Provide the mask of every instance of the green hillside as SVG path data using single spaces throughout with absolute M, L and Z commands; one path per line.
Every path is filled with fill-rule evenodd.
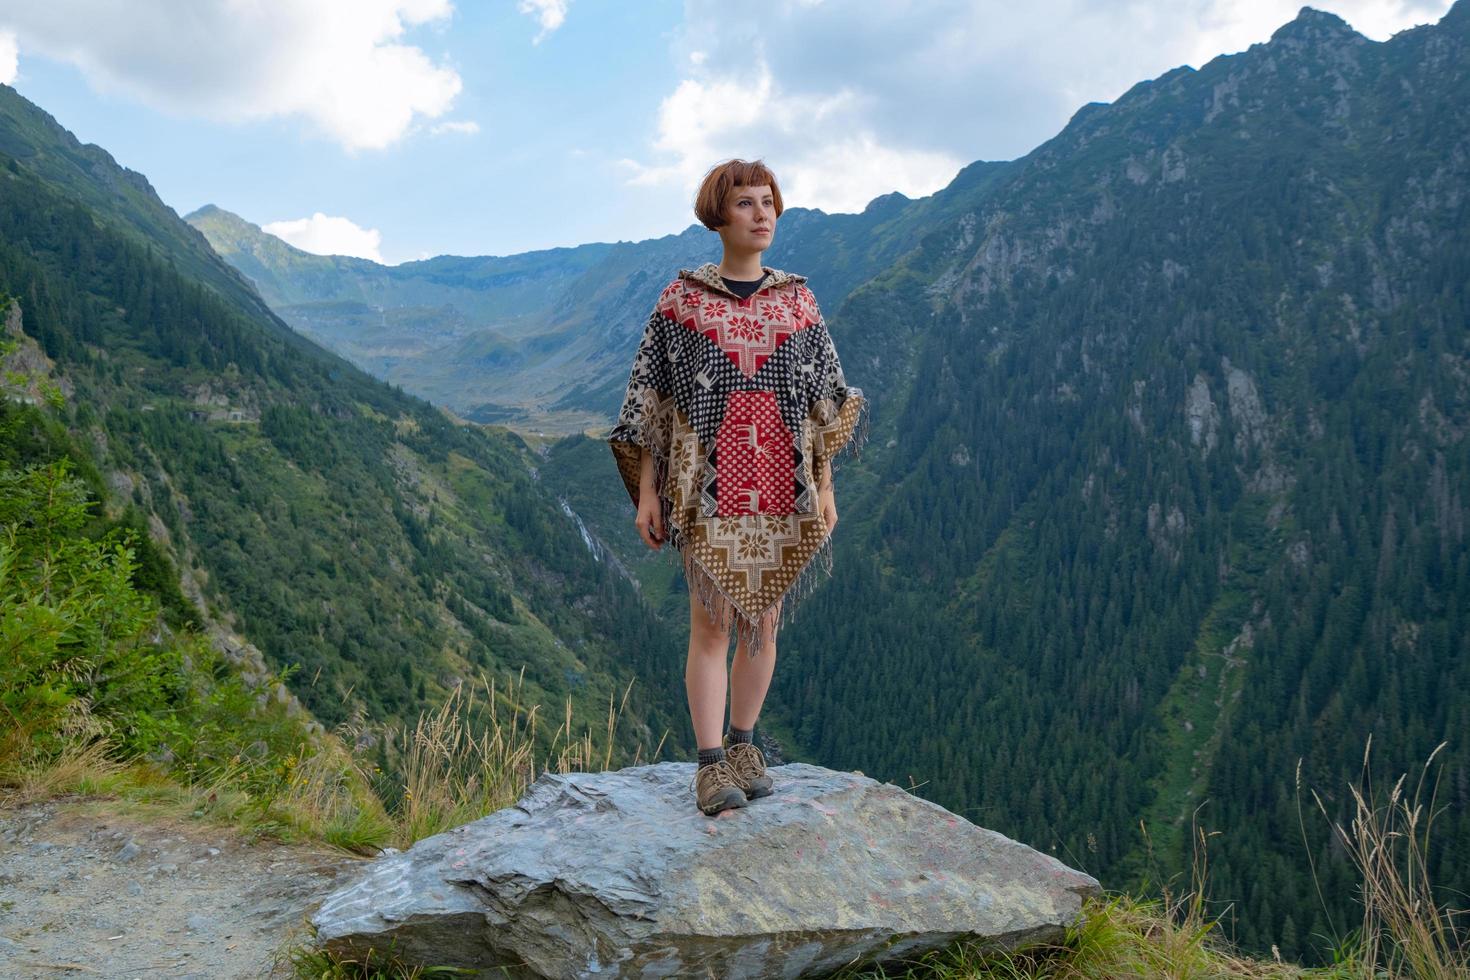
M 110 493 L 150 521 L 154 541 L 174 560 L 208 618 L 233 629 L 262 650 L 270 667 L 290 669 L 288 686 L 323 723 L 373 726 L 412 719 L 465 679 L 525 674 L 527 700 L 557 714 L 568 697 L 579 725 L 603 726 L 609 702 L 635 681 L 620 731 L 622 750 L 648 752 L 670 728 L 676 744 L 683 733 L 668 677 L 678 677 L 679 643 L 641 615 L 633 584 L 591 559 L 575 525 L 535 480 L 535 454 L 504 430 L 462 426 L 430 406 L 369 377 L 280 324 L 218 258 L 193 256 L 199 236 L 157 200 L 144 182 L 117 208 L 88 179 L 106 185 L 123 179 L 102 163 L 88 175 L 39 165 L 70 138 L 7 87 L 0 90 L 0 290 L 17 298 L 24 334 L 38 342 L 70 390 L 59 420 L 79 443 L 92 448 Z M 146 212 L 167 232 L 150 237 L 130 215 Z

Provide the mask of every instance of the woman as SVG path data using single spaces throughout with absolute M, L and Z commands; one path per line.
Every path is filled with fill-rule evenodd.
M 695 214 L 723 243 L 722 261 L 684 270 L 664 288 L 644 329 L 617 424 L 608 437 L 624 483 L 637 510 L 635 523 L 647 547 L 657 550 L 668 540 L 681 553 L 689 589 L 691 621 L 685 684 L 699 754 L 693 790 L 698 808 L 710 816 L 772 792 L 772 782 L 752 735 L 774 669 L 777 630 L 787 592 L 809 586 L 817 555 L 830 573 L 830 533 L 838 521 L 830 466 L 836 453 L 861 441 L 859 422 L 867 415 L 861 390 L 846 384 L 837 355 L 805 278 L 761 265 L 783 207 L 777 179 L 761 161 L 730 160 L 706 174 L 695 201 Z M 731 730 L 722 736 L 726 691 L 726 661 L 731 626 L 736 632 L 736 660 L 729 674 Z

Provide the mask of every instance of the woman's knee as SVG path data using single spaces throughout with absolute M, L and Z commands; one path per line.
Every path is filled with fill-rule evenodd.
M 708 617 L 701 611 L 691 616 L 690 637 L 691 651 L 706 653 L 712 655 L 728 650 L 729 630 Z
M 728 637 L 731 617 L 725 600 L 721 597 L 716 599 L 711 608 L 706 607 L 692 592 L 690 598 L 690 614 L 691 630 L 710 635 L 719 634 Z

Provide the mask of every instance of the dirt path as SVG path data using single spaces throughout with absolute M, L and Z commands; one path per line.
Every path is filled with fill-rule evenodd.
M 324 895 L 339 874 L 356 860 L 327 849 L 246 840 L 229 829 L 171 817 L 158 818 L 111 812 L 101 800 L 60 800 L 0 809 L 0 977 L 140 977 L 256 978 L 290 976 L 286 950 L 305 933 L 303 913 Z

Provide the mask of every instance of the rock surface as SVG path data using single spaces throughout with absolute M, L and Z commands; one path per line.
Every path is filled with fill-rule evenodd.
M 692 804 L 693 763 L 661 763 L 608 772 L 541 776 L 515 806 L 423 841 L 403 853 L 375 860 L 353 881 L 329 895 L 312 919 L 319 942 L 338 954 L 391 953 L 407 964 L 444 965 L 522 977 L 640 976 L 795 977 L 822 975 L 849 963 L 907 957 L 969 936 L 1003 946 L 1058 939 L 1099 884 L 1090 877 L 890 784 L 801 763 L 771 768 L 776 793 L 711 819 Z

